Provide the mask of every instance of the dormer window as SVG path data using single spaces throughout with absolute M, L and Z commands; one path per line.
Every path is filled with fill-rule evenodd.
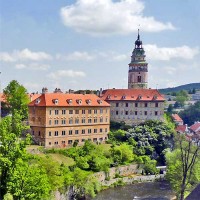
M 122 99 L 126 99 L 126 95 L 124 95 L 123 94 Z
M 67 99 L 67 103 L 69 104 L 72 104 L 72 99 Z
M 110 99 L 111 97 L 111 95 L 109 95 L 108 94 L 107 99 Z
M 37 104 L 39 104 L 41 100 L 40 98 L 37 98 L 35 102 Z
M 53 99 L 53 101 L 52 99 L 53 103 L 57 105 L 59 103 L 58 99 Z
M 82 101 L 81 99 L 77 99 L 76 101 L 79 105 L 80 103 L 81 105 Z
M 157 95 L 153 95 L 155 96 L 152 98 L 156 100 L 158 98 Z
M 142 97 L 142 95 L 138 95 L 138 99 L 141 99 Z
M 133 94 L 131 97 L 132 98 L 134 98 Z
M 87 104 L 91 104 L 91 100 L 89 99 L 87 99 L 86 102 Z
M 96 101 L 100 104 L 102 104 L 102 100 L 99 99 Z

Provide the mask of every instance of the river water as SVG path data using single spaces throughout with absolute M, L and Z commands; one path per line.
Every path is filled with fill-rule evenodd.
M 123 186 L 119 186 L 114 188 L 110 188 L 99 193 L 94 199 L 95 200 L 171 200 L 174 195 L 168 183 L 163 181 L 164 182 L 154 182 L 140 183 L 129 185 Z

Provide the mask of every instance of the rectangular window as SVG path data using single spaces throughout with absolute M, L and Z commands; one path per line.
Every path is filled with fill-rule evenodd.
M 82 110 L 82 114 L 85 114 L 85 110 Z
M 85 130 L 83 128 L 82 133 L 83 134 L 85 134 Z
M 62 110 L 62 115 L 65 115 L 66 114 L 66 110 Z
M 51 136 L 51 132 L 49 130 L 49 136 Z
M 116 111 L 116 115 L 120 114 L 118 113 L 120 112 Z
M 88 110 L 88 114 L 92 114 L 92 110 L 90 110 L 92 109 Z
M 73 110 L 69 110 L 69 114 L 73 114 Z
M 147 115 L 147 111 L 145 111 L 144 114 Z
M 157 116 L 158 115 L 158 111 L 155 111 L 155 115 Z
M 49 120 L 49 125 L 51 125 L 51 120 Z
M 119 107 L 119 103 L 116 103 L 116 107 Z
M 158 103 L 155 103 L 155 107 L 158 107 Z
M 97 118 L 94 118 L 94 123 L 97 123 Z
M 97 138 L 93 138 L 93 142 L 96 142 L 97 140 Z
M 58 145 L 58 141 L 57 141 L 53 143 L 56 145 Z
M 66 120 L 62 120 L 62 124 L 66 124 Z
M 105 128 L 105 132 L 107 133 L 107 128 Z
M 49 115 L 53 114 L 52 113 L 50 109 L 49 111 Z
M 79 114 L 79 110 L 75 110 L 75 114 Z
M 138 103 L 135 103 L 135 107 L 138 107 Z
M 69 119 L 69 124 L 73 124 L 73 119 Z
M 51 142 L 49 142 L 49 145 L 51 145 Z
M 64 131 L 62 131 L 62 135 L 65 135 L 66 132 Z
M 86 139 L 82 139 L 81 142 L 84 142 L 85 140 Z
M 58 125 L 59 121 L 58 120 L 54 120 L 54 124 L 57 125 Z
M 125 115 L 128 115 L 128 111 L 125 111 Z
M 100 133 L 104 132 L 103 131 L 102 127 L 100 130 Z
M 139 112 L 135 111 L 135 115 L 139 114 L 137 113 Z
M 88 129 L 88 134 L 91 134 L 92 130 L 91 132 L 91 129 Z
M 103 117 L 101 117 L 100 120 L 101 124 L 103 121 Z
M 62 141 L 62 144 L 65 144 L 65 141 Z
M 94 133 L 97 133 L 97 129 L 94 129 Z
M 79 130 L 75 130 L 75 134 L 79 134 Z
M 82 119 L 82 123 L 85 123 L 85 119 Z
M 94 114 L 97 114 L 97 109 L 95 109 L 94 112 Z
M 75 119 L 75 124 L 79 124 L 79 119 Z
M 73 141 L 72 140 L 68 140 L 68 144 L 72 144 Z
M 73 131 L 72 133 L 72 130 L 69 130 L 69 135 L 72 135 Z
M 58 115 L 59 114 L 59 110 L 55 110 L 55 115 Z
M 148 107 L 148 103 L 145 103 L 145 107 Z
M 88 123 L 92 123 L 92 119 L 88 119 Z
M 58 131 L 55 131 L 54 135 L 57 136 L 58 136 Z
M 128 107 L 128 103 L 126 103 L 126 107 Z
M 104 113 L 103 112 L 103 108 L 100 108 L 100 114 Z

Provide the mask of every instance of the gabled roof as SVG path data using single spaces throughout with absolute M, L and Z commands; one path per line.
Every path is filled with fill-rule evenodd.
M 197 122 L 191 126 L 190 125 L 190 129 L 194 132 L 200 131 L 200 122 Z
M 187 130 L 187 125 L 179 125 L 176 127 L 176 131 L 182 133 L 186 132 Z
M 158 90 L 154 89 L 107 89 L 102 92 L 102 96 L 101 97 L 102 99 L 107 101 L 111 100 L 115 100 L 134 101 L 165 101 L 164 97 L 160 94 Z
M 97 95 L 93 94 L 73 94 L 55 93 L 44 93 L 46 94 L 41 94 L 41 95 L 30 103 L 29 102 L 29 106 L 44 106 L 50 107 L 59 106 L 65 107 L 84 106 L 82 107 L 87 106 L 93 107 L 92 106 L 108 107 L 111 105 L 106 102 L 100 99 Z
M 183 122 L 183 121 L 178 114 L 172 114 L 173 121 L 174 120 L 179 122 Z

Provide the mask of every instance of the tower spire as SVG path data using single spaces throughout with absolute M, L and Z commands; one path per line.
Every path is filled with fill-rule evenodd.
M 139 29 L 138 30 L 138 35 L 137 40 L 140 40 Z

